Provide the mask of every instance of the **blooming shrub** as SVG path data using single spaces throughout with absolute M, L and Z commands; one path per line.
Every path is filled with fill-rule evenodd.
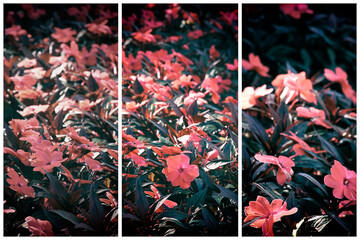
M 237 59 L 237 5 L 208 5 L 150 4 L 146 5 L 126 4 L 123 6 L 122 89 L 122 188 L 123 193 L 122 226 L 124 236 L 203 235 L 237 235 L 238 187 L 238 140 Z
M 5 185 L 4 192 L 4 236 L 100 236 L 118 235 L 117 197 L 118 189 L 118 136 L 117 31 L 117 5 L 39 5 L 24 4 L 20 5 L 5 5 L 4 76 L 4 170 Z
M 245 4 L 243 8 L 242 112 L 242 200 L 243 204 L 242 215 L 243 219 L 242 232 L 244 236 L 356 236 L 356 93 L 355 17 L 354 5 L 337 5 L 275 4 L 268 5 L 254 4 Z

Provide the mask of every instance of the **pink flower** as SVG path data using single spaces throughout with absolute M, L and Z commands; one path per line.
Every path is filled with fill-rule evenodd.
M 281 185 L 282 185 L 286 182 L 290 182 L 291 180 L 291 176 L 293 173 L 292 167 L 296 166 L 295 165 L 295 164 L 290 158 L 283 156 L 276 157 L 268 155 L 255 154 L 255 159 L 261 162 L 266 163 L 272 164 L 278 166 L 277 178 L 277 182 Z
M 56 32 L 51 34 L 51 38 L 52 37 L 58 41 L 58 42 L 65 43 L 75 40 L 74 36 L 72 36 L 76 34 L 76 31 L 71 29 L 72 28 L 59 29 L 61 28 L 54 27 L 54 28 Z
M 220 99 L 220 94 L 219 96 L 220 89 L 219 82 L 217 78 L 212 78 L 206 77 L 202 83 L 201 86 L 202 87 L 205 89 L 206 89 L 206 94 L 208 93 L 212 93 L 212 101 L 216 104 L 218 104 Z
M 152 192 L 148 191 L 143 191 L 150 196 L 155 199 L 155 201 L 159 200 L 162 196 L 161 194 L 154 185 L 151 185 L 150 188 Z M 170 200 L 165 200 L 163 204 L 169 208 L 173 208 L 173 207 L 177 206 L 177 203 Z M 156 210 L 156 213 L 160 213 L 165 211 L 164 206 L 162 206 Z
M 32 233 L 31 236 L 53 236 L 55 235 L 53 231 L 52 230 L 52 226 L 50 222 L 46 220 L 35 219 L 34 217 L 30 216 L 29 216 L 25 218 L 26 223 L 29 230 Z
M 259 56 L 257 56 L 252 53 L 250 53 L 249 56 L 249 61 L 243 59 L 242 61 L 242 65 L 244 69 L 249 70 L 253 70 L 257 72 L 260 75 L 264 77 L 270 77 L 269 73 L 268 75 L 269 68 L 263 65 L 260 60 Z
M 243 90 L 241 99 L 242 101 L 242 109 L 247 109 L 252 107 L 256 105 L 256 101 L 257 99 L 266 95 L 267 95 L 273 91 L 273 89 L 266 89 L 266 85 L 265 84 L 262 86 L 257 88 L 256 90 L 252 87 L 247 87 Z
M 237 71 L 238 69 L 238 59 L 234 59 L 234 64 L 228 63 L 225 64 L 228 70 L 233 71 Z
M 188 32 L 187 36 L 192 39 L 194 40 L 199 38 L 203 36 L 204 35 L 202 30 L 198 29 L 199 30 L 196 30 Z
M 345 195 L 345 197 L 350 200 L 356 200 L 356 173 L 353 171 L 349 170 L 342 165 L 341 163 L 336 160 L 335 160 L 333 165 L 330 170 L 331 174 L 325 176 L 324 178 L 324 182 L 326 186 L 333 188 L 333 196 L 339 199 L 343 199 Z
M 150 29 L 144 32 L 140 32 L 142 31 L 135 32 L 131 34 L 134 38 L 135 39 L 140 42 L 146 43 L 147 42 L 156 42 L 155 36 L 152 33 L 151 35 L 152 29 Z
M 186 76 L 188 75 L 183 74 L 179 79 L 174 81 L 171 83 L 174 89 L 179 89 L 179 86 L 183 86 L 187 88 L 192 88 L 197 85 L 197 83 L 193 81 L 191 81 L 192 77 L 191 75 Z
M 207 101 L 202 98 L 205 98 L 205 94 L 201 92 L 194 92 L 192 89 L 189 93 L 189 97 L 188 95 L 184 100 L 185 107 L 190 105 L 195 101 L 197 101 L 197 104 L 201 106 L 201 105 L 206 104 L 207 104 Z
M 212 45 L 209 51 L 209 54 L 211 59 L 215 59 L 219 57 L 220 55 L 220 53 L 215 49 L 215 45 Z
M 28 184 L 24 177 L 25 176 L 20 175 L 12 168 L 7 168 L 8 174 L 9 179 L 8 177 L 6 180 L 10 185 L 10 189 L 11 189 L 24 196 L 26 196 L 25 195 L 33 198 L 35 197 L 34 190 L 32 187 L 28 186 Z
M 282 4 L 281 3 L 280 8 L 284 13 L 284 14 L 289 15 L 295 19 L 300 19 L 302 14 L 306 13 L 307 14 L 313 14 L 313 10 L 309 9 L 307 4 Z
M 24 59 L 17 64 L 17 67 L 21 68 L 19 67 L 29 68 L 33 67 L 37 65 L 37 60 L 35 59 L 30 59 L 26 58 Z
M 317 109 L 313 107 L 308 108 L 310 109 L 303 107 L 298 107 L 296 108 L 297 116 L 300 117 L 315 119 L 313 122 L 314 124 L 322 126 L 328 129 L 331 129 L 331 127 L 327 121 L 326 120 L 325 112 L 322 110 Z
M 15 37 L 15 39 L 18 39 L 20 35 L 25 35 L 28 33 L 23 29 L 21 29 L 21 26 L 17 25 L 13 25 L 12 27 L 8 28 L 5 29 L 5 35 L 11 35 Z
M 183 189 L 186 189 L 190 187 L 191 183 L 195 178 L 199 176 L 199 171 L 198 167 L 194 165 L 190 165 L 190 158 L 183 154 L 179 154 L 181 155 L 171 156 L 166 158 L 167 166 L 167 167 L 162 170 L 162 173 L 166 175 L 167 180 L 170 181 L 173 186 L 179 186 Z
M 35 171 L 39 171 L 44 174 L 45 174 L 45 170 L 49 172 L 51 172 L 54 167 L 58 167 L 62 165 L 60 164 L 68 159 L 67 158 L 63 159 L 62 156 L 63 156 L 63 152 L 54 150 L 58 147 L 55 145 L 54 147 L 52 144 L 49 140 L 44 140 L 38 143 L 33 143 L 33 145 L 30 149 L 35 153 L 32 155 L 31 166 L 35 167 L 34 168 L 33 170 Z
M 50 105 L 33 105 L 25 107 L 23 111 L 20 111 L 20 114 L 24 117 L 34 114 L 36 115 L 37 114 L 41 112 L 45 112 L 49 106 Z
M 293 151 L 299 156 L 306 155 L 306 152 L 303 150 L 312 151 L 310 152 L 315 152 L 315 149 L 310 147 L 307 143 L 295 135 L 293 132 L 289 131 L 290 135 L 289 135 L 282 133 L 280 134 L 294 141 L 294 142 L 298 142 L 293 146 Z M 296 155 L 292 156 L 293 157 Z
M 32 88 L 37 82 L 37 81 L 32 74 L 27 74 L 23 76 L 18 76 L 10 77 L 10 80 L 12 80 L 15 86 L 15 89 L 18 90 L 23 90 L 32 89 Z
M 141 166 L 146 166 L 149 164 L 147 163 L 145 158 L 136 154 L 131 154 L 131 156 L 130 156 L 132 160 L 133 160 L 136 165 L 140 167 Z
M 347 75 L 345 71 L 343 71 L 340 67 L 336 67 L 335 70 L 335 72 L 329 69 L 324 69 L 324 74 L 325 76 L 329 81 L 336 82 L 340 83 L 342 90 L 345 96 L 350 99 L 356 104 L 356 93 L 352 88 L 347 79 Z
M 286 104 L 293 100 L 296 96 L 300 95 L 301 98 L 310 103 L 316 103 L 316 96 L 312 91 L 313 87 L 310 79 L 306 79 L 306 75 L 304 71 L 298 74 L 289 72 L 288 70 L 288 74 L 281 74 L 276 77 L 272 82 L 272 86 L 278 87 L 277 92 L 282 92 L 281 97 L 282 99 L 286 97 Z
M 105 24 L 109 21 L 107 20 L 105 20 L 100 23 L 95 23 L 95 22 L 88 24 L 85 25 L 85 26 L 88 30 L 89 31 L 97 35 L 106 34 L 111 34 L 111 30 L 109 26 L 108 26 Z
M 276 199 L 272 201 L 271 206 L 267 199 L 259 195 L 255 201 L 250 201 L 249 206 L 245 207 L 245 213 L 246 217 L 243 222 L 246 222 L 259 217 L 260 218 L 255 221 L 249 226 L 256 228 L 262 228 L 263 236 L 274 236 L 273 231 L 273 223 L 280 221 L 283 216 L 287 216 L 296 213 L 298 209 L 295 207 L 289 210 L 287 208 L 287 203 L 280 199 Z

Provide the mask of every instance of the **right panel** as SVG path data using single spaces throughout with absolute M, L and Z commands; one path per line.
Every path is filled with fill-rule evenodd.
M 356 66 L 356 4 L 243 4 L 242 9 L 242 157 L 242 207 L 242 236 L 356 236 Z

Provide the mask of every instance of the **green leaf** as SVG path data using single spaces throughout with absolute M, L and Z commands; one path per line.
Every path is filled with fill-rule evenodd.
M 324 150 L 326 150 L 326 151 L 343 165 L 344 165 L 344 161 L 340 154 L 339 153 L 336 149 L 336 147 L 329 142 L 327 141 L 318 134 L 318 137 Z
M 237 206 L 238 204 L 238 194 L 228 189 L 218 185 L 214 185 L 220 190 L 220 192 L 219 196 L 222 197 L 223 197 L 233 200 L 236 204 Z
M 51 210 L 49 211 L 57 214 L 63 218 L 69 221 L 75 225 L 82 223 L 82 221 L 75 215 L 69 212 L 68 212 L 61 210 Z
M 186 218 L 192 216 L 185 213 L 178 211 L 170 209 L 171 210 L 168 210 L 162 213 L 155 217 L 155 219 L 160 219 L 166 217 L 170 218 L 174 218 L 180 221 Z
M 186 207 L 186 211 L 187 213 L 190 208 L 199 206 L 203 205 L 205 200 L 208 187 L 205 187 L 205 188 L 201 190 L 195 194 L 189 199 Z
M 149 209 L 149 204 L 143 189 L 141 185 L 142 183 L 143 177 L 139 177 L 136 181 L 135 192 L 135 204 L 139 210 L 140 217 L 144 219 L 147 214 Z
M 207 226 L 208 227 L 210 231 L 215 231 L 219 226 L 216 219 L 215 218 L 205 207 L 201 207 L 204 221 Z
M 323 194 L 327 197 L 329 197 L 328 193 L 327 192 L 321 184 L 314 178 L 308 174 L 304 173 L 298 173 L 294 175 L 294 179 L 295 178 L 298 176 L 300 176 L 307 179 L 308 180 L 314 185 L 320 189 Z
M 55 192 L 56 196 L 58 196 L 61 201 L 65 203 L 67 202 L 68 198 L 68 193 L 66 189 L 64 187 L 60 182 L 58 179 L 57 179 L 50 173 L 45 170 L 44 170 Z
M 104 220 L 105 216 L 104 210 L 102 205 L 96 193 L 96 190 L 98 186 L 99 182 L 96 181 L 92 183 L 90 189 L 89 206 L 89 210 L 90 214 L 93 218 L 94 219 L 96 224 L 102 224 Z

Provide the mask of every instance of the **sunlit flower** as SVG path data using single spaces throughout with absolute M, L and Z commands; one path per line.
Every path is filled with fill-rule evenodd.
M 10 185 L 10 189 L 11 189 L 24 196 L 26 195 L 26 196 L 34 198 L 35 197 L 34 190 L 32 187 L 28 186 L 28 184 L 24 177 L 25 176 L 20 175 L 12 168 L 7 168 L 8 174 L 9 179 L 8 177 L 6 180 Z
M 25 218 L 25 219 L 27 226 L 27 227 L 32 234 L 30 235 L 33 236 L 53 236 L 55 235 L 53 231 L 52 230 L 52 226 L 50 222 L 46 220 L 35 219 L 34 217 L 30 216 L 29 216 Z
M 179 186 L 183 189 L 186 189 L 190 187 L 191 183 L 195 178 L 199 176 L 199 170 L 197 166 L 193 165 L 190 164 L 190 159 L 187 155 L 181 154 L 180 155 L 172 156 L 166 158 L 167 167 L 162 170 L 162 173 L 166 175 L 167 180 L 170 181 L 173 186 Z
M 293 175 L 293 171 L 292 169 L 295 165 L 295 164 L 290 158 L 283 156 L 276 157 L 268 155 L 256 154 L 254 155 L 255 159 L 261 162 L 275 165 L 278 167 L 277 176 L 276 178 L 278 183 L 283 186 L 285 182 L 290 182 L 291 180 L 291 175 Z
M 188 88 L 192 88 L 197 85 L 197 83 L 193 81 L 191 81 L 192 77 L 191 75 L 186 76 L 188 75 L 183 74 L 179 79 L 175 80 L 171 83 L 174 89 L 179 89 L 179 86 L 182 86 Z
M 261 97 L 265 96 L 271 93 L 273 90 L 272 88 L 268 89 L 266 89 L 266 85 L 265 84 L 255 89 L 253 88 L 255 87 L 246 87 L 243 91 L 241 95 L 242 105 L 241 104 L 242 109 L 247 109 L 252 107 L 256 105 L 256 100 Z
M 280 199 L 275 199 L 271 202 L 271 206 L 267 199 L 259 195 L 255 201 L 250 201 L 249 206 L 245 207 L 245 213 L 246 217 L 243 222 L 247 222 L 256 218 L 260 218 L 253 222 L 250 226 L 256 228 L 262 228 L 263 236 L 274 236 L 273 229 L 273 223 L 280 221 L 283 216 L 287 216 L 295 213 L 299 210 L 295 207 L 289 210 L 287 208 L 287 203 Z
M 339 199 L 343 199 L 345 197 L 350 200 L 356 200 L 356 174 L 353 170 L 349 170 L 336 160 L 335 160 L 333 165 L 330 170 L 331 174 L 325 176 L 324 178 L 324 182 L 326 186 L 333 188 L 333 196 Z
M 293 132 L 289 131 L 290 135 L 284 134 L 286 133 L 281 133 L 281 135 L 285 136 L 285 137 L 290 139 L 297 143 L 293 146 L 292 150 L 299 156 L 306 155 L 306 153 L 304 150 L 310 151 L 311 152 L 315 152 L 315 149 L 310 147 L 307 143 L 294 134 Z M 294 157 L 293 155 L 292 157 Z
M 347 76 L 346 72 L 341 69 L 340 67 L 336 67 L 335 70 L 335 72 L 329 69 L 324 69 L 324 74 L 325 76 L 329 81 L 336 82 L 340 83 L 342 90 L 345 96 L 350 99 L 350 100 L 356 104 L 356 93 L 352 88 L 347 79 L 348 76 Z
M 322 126 L 329 129 L 332 128 L 326 120 L 325 112 L 322 110 L 317 109 L 313 107 L 308 108 L 310 109 L 303 107 L 298 107 L 296 108 L 297 116 L 299 117 L 315 119 L 313 122 L 314 124 Z
M 37 65 L 37 60 L 35 59 L 30 59 L 26 58 L 24 59 L 17 64 L 17 68 L 18 67 L 30 68 L 33 67 Z
M 280 98 L 282 99 L 286 98 L 286 102 L 287 104 L 291 101 L 297 96 L 310 103 L 316 103 L 316 95 L 312 92 L 313 86 L 311 80 L 306 78 L 305 71 L 298 74 L 292 73 L 289 69 L 288 74 L 280 74 L 272 81 L 272 85 L 279 88 L 275 91 L 278 93 L 282 92 Z
M 259 56 L 257 56 L 252 53 L 250 53 L 249 56 L 249 61 L 242 59 L 242 65 L 244 69 L 249 70 L 253 70 L 257 72 L 260 75 L 264 77 L 270 77 L 269 73 L 268 75 L 269 68 L 263 65 L 260 60 Z
M 313 10 L 309 9 L 307 4 L 282 4 L 281 3 L 280 8 L 284 13 L 284 14 L 289 15 L 295 19 L 300 19 L 302 14 L 313 14 Z

